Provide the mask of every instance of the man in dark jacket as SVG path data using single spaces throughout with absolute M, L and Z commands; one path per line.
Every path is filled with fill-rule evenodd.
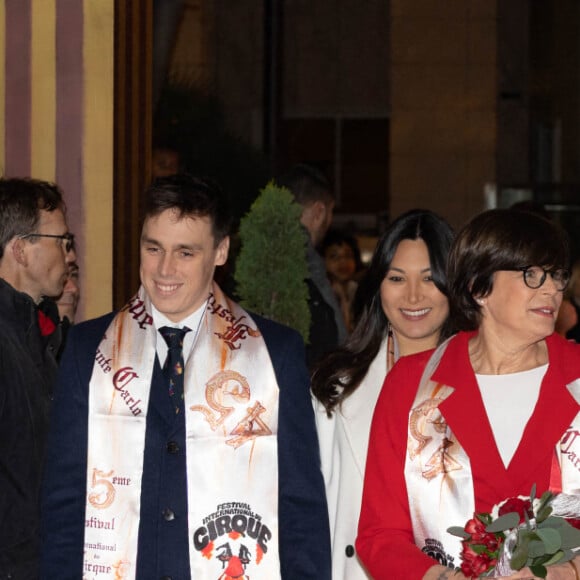
M 307 363 L 310 368 L 324 354 L 336 348 L 347 336 L 346 325 L 337 300 L 327 275 L 324 261 L 316 249 L 323 239 L 331 224 L 335 204 L 330 185 L 324 174 L 314 167 L 304 164 L 297 164 L 278 179 L 278 184 L 288 189 L 303 209 L 300 221 L 308 234 L 307 258 L 310 277 L 306 280 L 309 291 L 309 306 L 311 317 L 309 340 L 306 351 Z
M 42 500 L 42 579 L 61 580 L 130 578 L 155 579 L 280 578 L 284 580 L 329 580 L 331 574 L 328 514 L 303 345 L 297 332 L 247 312 L 228 298 L 213 280 L 215 268 L 226 262 L 229 246 L 229 211 L 226 198 L 215 184 L 192 176 L 178 175 L 156 179 L 143 196 L 144 217 L 140 242 L 140 289 L 123 310 L 72 326 L 57 381 Z
M 38 578 L 39 491 L 48 421 L 52 384 L 55 379 L 57 368 L 55 355 L 59 345 L 55 341 L 58 337 L 54 323 L 37 307 L 44 296 L 58 296 L 62 291 L 67 273 L 67 263 L 75 259 L 71 246 L 72 236 L 68 231 L 64 213 L 65 209 L 60 190 L 54 184 L 28 179 L 0 179 L 0 579 L 30 580 Z

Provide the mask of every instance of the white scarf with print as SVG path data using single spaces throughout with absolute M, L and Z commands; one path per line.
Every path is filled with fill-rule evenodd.
M 279 390 L 269 354 L 262 336 L 249 315 L 231 300 L 214 284 L 191 355 L 186 364 L 184 381 L 190 566 L 192 578 L 214 580 L 223 576 L 279 578 L 277 444 Z M 156 336 L 149 299 L 142 287 L 138 293 L 112 321 L 98 348 L 90 384 L 89 405 L 87 491 L 83 579 L 135 579 L 145 435 L 149 396 L 156 354 Z

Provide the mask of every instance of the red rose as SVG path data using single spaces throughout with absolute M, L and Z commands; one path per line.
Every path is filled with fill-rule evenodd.
M 487 533 L 484 538 L 483 536 L 479 542 L 484 545 L 490 553 L 496 553 L 499 548 L 501 543 L 498 539 L 495 534 L 491 533 Z
M 481 521 L 476 515 L 474 518 L 468 521 L 464 529 L 471 536 L 469 540 L 470 544 L 483 544 L 491 552 L 496 552 L 499 547 L 499 542 L 495 534 L 486 532 L 486 524 Z
M 476 513 L 474 517 L 467 522 L 463 530 L 471 535 L 469 539 L 462 542 L 461 565 L 461 569 L 464 575 L 471 578 L 477 578 L 497 564 L 497 556 L 501 542 L 501 540 L 493 533 L 486 532 L 486 523 L 480 519 Z M 484 546 L 484 550 L 478 548 L 478 551 L 484 553 L 477 553 L 472 547 L 473 545 Z
M 477 535 L 485 534 L 486 533 L 485 529 L 486 525 L 474 514 L 474 518 L 470 519 L 466 524 L 464 530 L 472 536 Z
M 497 563 L 497 559 L 486 553 L 478 554 L 472 550 L 468 542 L 462 542 L 463 549 L 461 555 L 461 570 L 464 575 L 469 578 L 477 578 L 482 574 L 486 572 Z
M 534 517 L 530 500 L 523 500 L 519 498 L 515 497 L 507 500 L 499 507 L 498 514 L 499 516 L 504 515 L 508 513 L 515 512 L 519 514 L 520 518 L 520 524 L 525 521 L 524 513 L 527 513 L 529 519 Z

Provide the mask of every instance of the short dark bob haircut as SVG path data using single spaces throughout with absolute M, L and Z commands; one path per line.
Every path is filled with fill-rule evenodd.
M 231 216 L 227 197 L 218 184 L 209 178 L 199 177 L 184 173 L 156 178 L 145 191 L 142 222 L 147 218 L 158 216 L 166 210 L 175 210 L 180 217 L 210 218 L 215 247 L 229 234 L 231 224 Z
M 448 280 L 451 314 L 454 326 L 460 330 L 474 330 L 478 328 L 481 320 L 481 308 L 475 299 L 487 296 L 492 292 L 494 273 L 503 270 L 510 270 L 533 265 L 548 268 L 568 268 L 570 258 L 567 234 L 555 223 L 535 213 L 512 209 L 492 209 L 479 214 L 460 230 L 451 248 L 448 264 Z

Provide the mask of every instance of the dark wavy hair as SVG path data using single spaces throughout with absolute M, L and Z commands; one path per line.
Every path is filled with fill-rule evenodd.
M 568 268 L 570 258 L 567 234 L 555 223 L 534 212 L 514 209 L 492 209 L 479 214 L 460 230 L 450 252 L 448 264 L 449 289 L 451 318 L 455 327 L 459 330 L 476 330 L 481 322 L 481 307 L 475 299 L 489 295 L 493 288 L 494 272 L 533 265 L 549 268 Z
M 209 217 L 216 247 L 229 233 L 231 225 L 231 216 L 229 208 L 228 198 L 219 185 L 209 178 L 199 177 L 184 173 L 169 176 L 156 178 L 146 190 L 144 196 L 142 222 L 149 217 L 154 217 L 169 209 L 177 211 L 180 217 Z
M 328 416 L 349 396 L 356 390 L 367 373 L 370 365 L 376 356 L 388 329 L 388 321 L 381 306 L 380 287 L 400 242 L 404 240 L 424 240 L 428 250 L 432 275 L 435 285 L 447 297 L 446 260 L 453 238 L 453 231 L 447 222 L 432 211 L 420 209 L 414 209 L 403 214 L 393 221 L 379 241 L 368 270 L 359 287 L 358 299 L 362 305 L 360 316 L 352 333 L 343 346 L 327 354 L 313 369 L 311 386 L 313 394 L 325 406 Z M 446 321 L 441 333 L 440 341 L 452 334 L 451 328 Z

